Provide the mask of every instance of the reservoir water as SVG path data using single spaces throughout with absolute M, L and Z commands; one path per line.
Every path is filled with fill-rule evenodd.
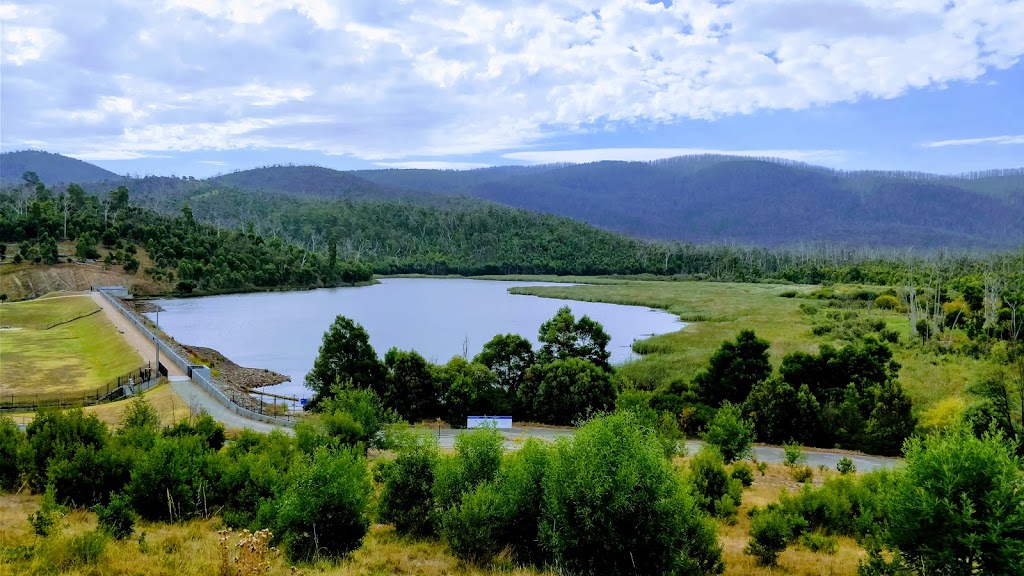
M 182 344 L 214 348 L 241 366 L 269 369 L 291 377 L 291 381 L 264 389 L 275 393 L 303 398 L 311 395 L 302 383 L 317 354 L 324 333 L 339 313 L 363 325 L 379 357 L 392 347 L 415 350 L 433 362 L 442 363 L 466 351 L 471 359 L 497 333 L 517 333 L 531 340 L 536 348 L 538 328 L 561 307 L 568 305 L 577 317 L 587 315 L 602 324 L 610 336 L 611 362 L 620 364 L 636 356 L 630 349 L 634 340 L 679 330 L 685 326 L 672 314 L 643 307 L 561 300 L 508 294 L 510 287 L 553 285 L 548 283 L 451 279 L 384 279 L 378 284 L 363 287 L 326 289 L 297 292 L 275 292 L 157 300 L 160 327 Z

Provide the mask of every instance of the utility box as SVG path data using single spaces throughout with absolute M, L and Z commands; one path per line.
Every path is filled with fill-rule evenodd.
M 512 416 L 467 416 L 467 429 L 484 428 L 511 429 L 513 428 Z

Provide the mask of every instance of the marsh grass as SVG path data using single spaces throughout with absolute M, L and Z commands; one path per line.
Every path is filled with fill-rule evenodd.
M 808 285 L 725 283 L 678 281 L 640 281 L 613 279 L 604 284 L 512 288 L 511 293 L 574 300 L 644 306 L 667 310 L 689 324 L 677 332 L 656 336 L 634 343 L 633 350 L 643 357 L 623 365 L 620 372 L 640 388 L 651 389 L 678 379 L 686 381 L 705 368 L 710 357 L 723 341 L 734 338 L 741 329 L 749 329 L 770 342 L 772 363 L 777 367 L 785 355 L 797 351 L 816 353 L 821 344 L 843 345 L 850 332 L 841 325 L 830 333 L 815 335 L 814 328 L 828 322 L 829 316 L 850 317 L 836 322 L 852 325 L 879 323 L 898 334 L 900 340 L 894 347 L 894 358 L 901 364 L 900 381 L 915 403 L 915 413 L 927 417 L 932 409 L 948 412 L 948 407 L 932 408 L 938 403 L 951 398 L 966 399 L 968 387 L 973 377 L 988 362 L 960 354 L 940 354 L 923 349 L 909 339 L 909 323 L 905 315 L 895 311 L 878 309 L 865 300 L 822 300 L 814 298 L 821 287 Z M 829 292 L 841 296 L 864 292 L 883 292 L 883 286 L 831 286 Z M 517 277 L 523 280 L 552 280 L 548 277 Z M 941 419 L 943 414 L 933 414 L 929 420 Z M 569 282 L 580 279 L 567 277 L 562 281 Z

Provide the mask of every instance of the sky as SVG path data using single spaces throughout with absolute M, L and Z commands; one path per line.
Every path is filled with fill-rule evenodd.
M 948 173 L 1024 166 L 1024 0 L 553 0 L 533 3 L 510 0 L 375 0 L 360 2 L 321 0 L 137 0 L 3 1 L 0 5 L 0 150 L 40 149 L 70 155 L 122 174 L 204 176 L 270 164 L 313 164 L 337 168 L 469 168 L 492 165 L 653 159 L 706 152 L 778 157 L 845 169 L 909 170 Z

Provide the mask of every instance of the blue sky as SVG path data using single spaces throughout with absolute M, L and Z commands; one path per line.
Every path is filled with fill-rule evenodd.
M 339 2 L 328 0 L 92 0 L 83 2 L 3 2 L 0 11 L 0 147 L 5 151 L 34 148 L 75 156 L 120 173 L 203 176 L 274 163 L 316 164 L 338 168 L 419 167 L 464 168 L 499 164 L 657 158 L 704 152 L 776 156 L 846 169 L 878 168 L 948 173 L 1024 165 L 1024 0 L 774 0 L 646 2 L 642 0 L 469 1 Z

